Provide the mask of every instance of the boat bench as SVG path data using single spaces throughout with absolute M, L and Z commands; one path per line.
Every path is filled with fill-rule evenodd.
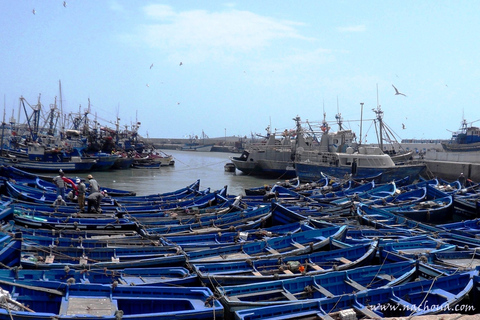
M 448 300 L 449 300 L 453 299 L 456 295 L 443 289 L 436 288 L 431 290 L 430 293 L 439 295 L 446 298 Z
M 345 264 L 348 264 L 352 262 L 348 259 L 344 257 L 340 257 L 338 258 L 334 258 L 335 260 Z
M 375 276 L 379 279 L 389 281 L 389 282 L 395 279 L 396 278 L 391 275 L 385 274 L 378 274 Z
M 59 315 L 68 315 L 72 316 L 82 314 L 99 317 L 106 316 L 113 316 L 118 309 L 117 301 L 109 298 L 89 297 L 70 297 L 67 299 L 63 296 L 60 308 Z
M 356 290 L 361 291 L 367 290 L 368 289 L 359 283 L 353 280 L 349 279 L 348 279 L 344 281 L 346 282 L 345 283 L 351 286 L 356 289 Z
M 294 301 L 298 300 L 293 294 L 283 289 L 278 289 L 274 290 L 266 291 L 255 292 L 251 292 L 234 296 L 228 296 L 229 301 L 240 301 L 242 298 L 247 297 L 259 296 L 276 294 L 280 294 L 286 297 L 289 301 Z
M 311 286 L 312 288 L 322 294 L 327 298 L 334 297 L 335 295 L 322 286 L 318 284 L 316 284 Z

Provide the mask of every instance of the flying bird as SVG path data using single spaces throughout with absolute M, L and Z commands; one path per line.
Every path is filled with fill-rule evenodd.
M 392 86 L 395 90 L 395 95 L 402 95 L 406 97 L 406 95 L 398 91 L 398 90 L 392 83 Z
M 182 66 L 184 64 L 181 62 L 180 61 L 179 66 Z
M 405 123 L 404 125 L 402 122 L 402 129 L 406 129 Z
M 63 1 L 63 6 L 66 7 L 67 5 L 66 1 Z
M 33 8 L 32 13 L 35 15 L 36 14 L 36 10 L 34 9 Z
M 149 87 L 149 84 L 146 84 L 147 87 Z
M 150 69 L 152 69 L 154 64 L 152 63 L 150 67 Z

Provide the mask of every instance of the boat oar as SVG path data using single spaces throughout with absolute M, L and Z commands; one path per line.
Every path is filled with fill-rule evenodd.
M 35 311 L 16 301 L 9 298 L 5 298 L 5 300 L 6 302 L 16 306 L 17 307 L 21 308 L 29 312 L 35 313 Z
M 20 287 L 33 290 L 46 292 L 49 293 L 61 296 L 65 295 L 64 294 L 64 292 L 55 289 L 45 288 L 37 286 L 28 285 L 4 280 L 0 280 L 0 284 L 4 284 L 14 286 Z

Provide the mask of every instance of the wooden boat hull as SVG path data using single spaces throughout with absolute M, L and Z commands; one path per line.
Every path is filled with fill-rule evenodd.
M 223 306 L 216 299 L 211 299 L 212 293 L 209 288 L 191 287 L 118 286 L 87 284 L 70 284 L 53 281 L 18 281 L 14 283 L 2 283 L 0 286 L 11 293 L 11 299 L 29 307 L 21 311 L 22 307 L 5 309 L 0 307 L 0 319 L 9 320 L 13 319 L 20 320 L 82 319 L 97 320 L 116 320 L 120 319 L 151 320 L 184 319 L 223 319 Z

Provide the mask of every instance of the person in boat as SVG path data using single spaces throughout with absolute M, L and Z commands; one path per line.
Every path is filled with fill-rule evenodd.
M 98 183 L 96 179 L 95 180 L 91 174 L 90 173 L 87 177 L 87 178 L 89 181 L 89 185 L 88 190 L 90 194 L 93 193 L 100 192 L 100 188 Z
M 65 188 L 66 184 L 64 179 L 64 174 L 63 170 L 60 169 L 59 173 L 60 174 L 53 178 L 53 183 L 55 184 L 56 188 L 56 192 L 57 196 L 61 196 L 62 200 L 65 196 Z
M 55 209 L 58 209 L 59 206 L 65 206 L 66 204 L 65 200 L 63 199 L 61 195 L 58 195 L 56 200 L 53 203 L 53 207 L 55 207 Z
M 106 196 L 106 192 L 102 191 L 100 192 L 94 192 L 90 194 L 87 198 L 87 211 L 91 213 L 101 213 L 101 209 L 100 206 L 102 199 Z
M 76 202 L 77 200 L 77 198 L 76 191 L 72 190 L 70 190 L 67 195 L 67 199 L 71 202 Z
M 86 186 L 82 179 L 78 178 L 76 179 L 77 187 L 77 191 L 78 193 L 77 198 L 79 205 L 80 212 L 85 212 L 85 202 Z
M 466 182 L 466 178 L 462 172 L 458 178 L 458 182 L 459 181 L 463 189 L 465 186 Z

